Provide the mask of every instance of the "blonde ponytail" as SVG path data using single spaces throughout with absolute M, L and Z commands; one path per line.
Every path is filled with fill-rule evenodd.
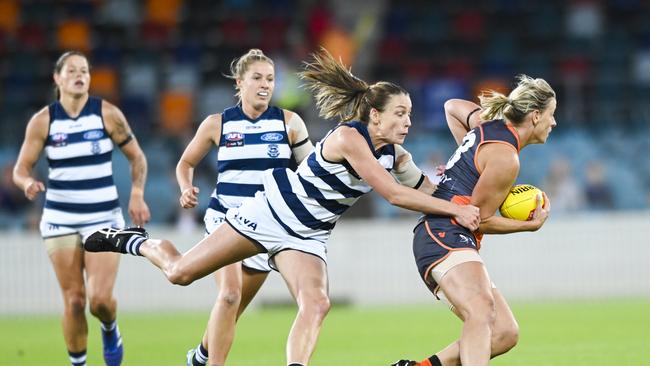
M 507 96 L 501 93 L 491 90 L 485 91 L 479 96 L 480 104 L 483 109 L 481 115 L 481 119 L 486 120 L 491 120 L 505 117 L 512 122 L 517 124 L 522 122 L 527 114 L 535 110 L 544 111 L 548 105 L 551 99 L 557 97 L 554 91 L 551 87 L 544 79 L 538 78 L 534 79 L 526 75 L 517 75 L 518 82 L 517 87 Z

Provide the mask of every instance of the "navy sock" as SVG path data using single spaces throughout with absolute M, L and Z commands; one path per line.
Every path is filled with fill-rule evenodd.
M 299 363 L 291 363 L 287 366 L 304 366 L 303 364 Z
M 107 323 L 103 322 L 101 323 L 102 335 L 104 349 L 108 349 L 113 350 L 119 347 L 121 343 L 121 338 L 118 325 L 116 320 Z
M 202 343 L 200 343 L 198 347 L 198 350 L 199 348 L 201 354 L 207 358 L 209 354 L 207 349 L 204 347 Z
M 72 366 L 86 366 L 86 350 L 85 350 L 78 352 L 73 352 L 68 350 L 68 353 L 70 361 Z
M 192 360 L 193 366 L 205 366 L 208 360 L 208 350 L 204 347 L 202 343 L 200 343 L 197 347 L 195 351 L 194 356 Z
M 141 246 L 143 242 L 147 240 L 147 237 L 139 236 L 135 236 L 134 234 L 128 241 L 125 246 L 126 253 L 131 254 L 137 256 L 143 256 L 140 252 L 140 246 Z
M 113 331 L 117 328 L 117 324 L 116 320 L 111 321 L 113 322 L 100 322 L 102 323 L 101 326 L 103 332 L 109 333 Z

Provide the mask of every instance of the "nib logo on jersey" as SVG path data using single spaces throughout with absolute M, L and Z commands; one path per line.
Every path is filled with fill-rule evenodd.
M 253 221 L 243 217 L 238 213 L 234 215 L 234 217 L 239 223 L 243 225 L 251 228 L 255 231 L 257 227 L 257 223 Z

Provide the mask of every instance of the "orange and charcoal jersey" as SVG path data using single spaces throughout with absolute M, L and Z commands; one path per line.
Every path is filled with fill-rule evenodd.
M 482 124 L 468 132 L 455 152 L 448 162 L 441 180 L 433 196 L 459 204 L 469 204 L 471 196 L 480 176 L 481 172 L 477 165 L 477 153 L 482 145 L 488 143 L 501 143 L 512 147 L 518 152 L 520 148 L 517 132 L 503 120 L 493 120 Z M 482 233 L 478 232 L 472 232 L 466 228 L 461 226 L 452 217 L 437 215 L 426 215 L 421 218 L 414 230 L 414 235 L 413 249 L 419 272 L 424 277 L 426 272 L 447 257 L 451 251 L 472 249 L 479 250 Z

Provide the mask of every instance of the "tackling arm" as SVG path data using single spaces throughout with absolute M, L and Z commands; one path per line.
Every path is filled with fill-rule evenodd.
M 365 139 L 354 129 L 342 127 L 331 134 L 323 148 L 323 157 L 330 161 L 339 161 L 346 160 L 359 175 L 385 199 L 393 205 L 415 211 L 426 213 L 452 216 L 462 225 L 472 230 L 476 229 L 478 225 L 478 217 L 476 208 L 472 206 L 460 206 L 445 200 L 438 199 L 426 194 L 400 184 L 380 165 L 367 147 Z
M 418 190 L 427 194 L 432 194 L 435 190 L 436 186 L 427 178 L 412 160 L 412 155 L 400 145 L 395 145 L 395 151 L 396 159 L 394 171 L 394 175 L 401 184 Z

